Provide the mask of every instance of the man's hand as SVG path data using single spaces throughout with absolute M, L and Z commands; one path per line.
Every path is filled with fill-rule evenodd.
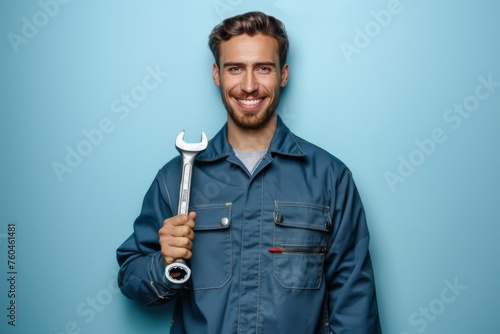
M 193 231 L 195 224 L 196 212 L 190 212 L 189 215 L 178 215 L 164 220 L 163 227 L 158 231 L 161 248 L 161 252 L 166 265 L 171 264 L 176 259 L 182 258 L 187 259 L 191 258 L 192 254 L 191 250 L 195 234 Z

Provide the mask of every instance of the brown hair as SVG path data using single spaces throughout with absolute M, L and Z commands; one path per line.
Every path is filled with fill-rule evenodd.
M 286 63 L 289 45 L 289 43 L 284 24 L 279 20 L 272 16 L 267 15 L 261 12 L 254 11 L 228 18 L 223 21 L 214 28 L 209 36 L 209 46 L 214 56 L 217 65 L 219 65 L 219 48 L 222 41 L 226 41 L 235 36 L 246 34 L 253 36 L 260 33 L 261 34 L 274 37 L 278 41 L 280 68 Z

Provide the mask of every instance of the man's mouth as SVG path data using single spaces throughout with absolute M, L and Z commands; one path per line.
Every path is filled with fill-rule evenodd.
M 237 99 L 238 102 L 243 105 L 249 107 L 256 106 L 262 102 L 263 101 L 262 97 L 261 99 Z

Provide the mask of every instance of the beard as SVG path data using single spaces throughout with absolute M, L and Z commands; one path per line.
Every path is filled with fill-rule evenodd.
M 271 104 L 267 106 L 264 110 L 247 111 L 242 115 L 236 112 L 229 102 L 227 98 L 223 95 L 223 91 L 221 88 L 221 95 L 223 103 L 231 120 L 239 127 L 243 129 L 250 130 L 254 130 L 259 129 L 265 126 L 275 115 L 277 108 L 279 100 L 279 90 Z

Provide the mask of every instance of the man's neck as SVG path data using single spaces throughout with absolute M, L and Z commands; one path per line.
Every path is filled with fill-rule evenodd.
M 259 129 L 244 129 L 238 126 L 229 118 L 228 121 L 228 140 L 233 149 L 245 152 L 250 152 L 266 150 L 268 148 L 276 130 L 277 124 L 277 116 L 272 118 L 269 122 Z

